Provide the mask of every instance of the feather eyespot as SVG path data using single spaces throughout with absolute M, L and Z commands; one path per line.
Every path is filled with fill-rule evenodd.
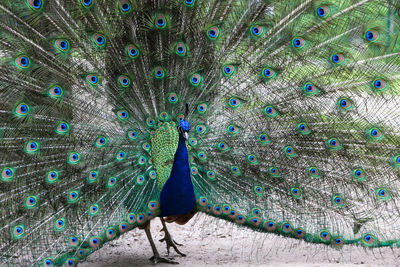
M 167 23 L 166 18 L 164 15 L 160 14 L 159 14 L 157 15 L 156 16 L 154 22 L 156 28 L 159 29 L 165 29 L 167 27 Z
M 295 49 L 299 50 L 303 48 L 305 45 L 305 41 L 304 39 L 300 37 L 297 37 L 292 40 L 292 45 Z
M 231 124 L 227 126 L 227 130 L 230 135 L 235 135 L 239 133 L 239 129 L 236 125 L 232 124 Z
M 29 0 L 27 1 L 30 8 L 35 11 L 39 11 L 43 8 L 43 4 L 42 0 Z
M 376 190 L 376 194 L 378 198 L 378 199 L 383 200 L 387 200 L 391 198 L 391 196 L 389 192 L 386 188 L 382 187 L 381 187 L 377 189 Z
M 342 62 L 343 64 L 344 58 L 343 54 L 339 53 L 335 53 L 337 54 L 333 54 L 330 58 L 330 60 L 333 64 L 338 65 L 340 65 Z
M 236 71 L 236 67 L 233 65 L 224 65 L 222 68 L 222 72 L 224 76 L 229 78 L 233 76 Z
M 272 220 L 268 220 L 264 223 L 264 227 L 267 231 L 272 232 L 276 230 L 277 226 L 276 222 Z
M 97 86 L 98 85 L 100 81 L 99 82 L 99 77 L 97 75 L 93 74 L 90 74 L 86 76 L 86 80 L 89 84 L 93 86 Z
M 198 73 L 193 73 L 195 74 L 192 74 L 189 80 L 190 84 L 195 87 L 199 86 L 201 84 L 202 80 L 202 76 Z
M 220 35 L 220 31 L 218 27 L 214 26 L 209 28 L 208 28 L 207 32 L 207 36 L 209 39 L 214 41 L 214 40 L 218 39 L 219 35 Z
M 112 188 L 116 186 L 117 182 L 117 178 L 112 176 L 113 177 L 109 177 L 106 185 L 107 188 Z
M 261 74 L 262 78 L 266 81 L 270 80 L 276 77 L 277 76 L 277 72 L 271 68 L 269 67 L 265 67 L 264 69 L 263 67 Z
M 215 180 L 216 176 L 214 171 L 210 170 L 209 169 L 206 173 L 208 179 L 213 180 Z
M 200 150 L 197 154 L 198 159 L 202 161 L 203 161 L 207 160 L 207 156 L 205 152 L 201 151 Z
M 344 240 L 343 238 L 339 236 L 340 237 L 336 237 L 332 239 L 332 245 L 336 248 L 341 248 L 344 244 Z
M 192 147 L 196 147 L 198 143 L 198 140 L 196 138 L 192 137 L 190 138 L 189 139 L 189 143 Z
M 312 166 L 308 168 L 308 173 L 311 178 L 320 178 L 321 176 L 320 172 L 318 168 L 314 166 Z
M 264 27 L 257 25 L 253 25 L 255 26 L 250 27 L 250 32 L 252 37 L 255 38 L 260 38 L 264 33 Z
M 79 163 L 81 159 L 81 155 L 79 153 L 75 152 L 71 152 L 70 154 L 69 152 L 68 159 L 68 164 L 73 165 L 77 164 Z
M 89 172 L 87 177 L 87 181 L 90 185 L 90 183 L 95 183 L 98 179 L 99 172 L 95 170 L 93 170 Z
M 200 134 L 204 134 L 205 133 L 207 129 L 205 125 L 199 124 L 201 125 L 197 125 L 195 129 L 196 133 Z
M 129 139 L 133 141 L 137 139 L 137 132 L 134 130 L 129 130 L 127 133 Z
M 94 143 L 95 146 L 100 148 L 106 146 L 107 142 L 108 144 L 108 139 L 104 136 L 98 136 L 95 141 L 95 145 Z
M 37 198 L 36 196 L 28 196 L 25 200 L 25 208 L 28 209 L 32 209 L 36 207 L 37 207 L 38 203 Z
M 145 181 L 145 177 L 142 175 L 138 175 L 136 178 L 136 183 L 139 185 L 143 185 L 143 184 Z
M 281 230 L 285 233 L 288 234 L 292 232 L 292 225 L 288 222 L 283 222 L 281 226 Z
M 132 213 L 129 213 L 127 217 L 128 221 L 128 223 L 132 225 L 133 224 L 136 222 L 136 214 Z
M 320 6 L 322 7 L 318 7 L 315 12 L 317 16 L 324 19 L 328 17 L 330 13 L 330 11 L 329 7 L 325 6 Z
M 187 49 L 188 51 L 186 44 L 182 42 L 177 42 L 175 45 L 175 54 L 181 57 L 183 57 L 187 55 Z
M 93 41 L 95 45 L 99 48 L 103 48 L 106 44 L 106 40 L 105 36 L 99 33 L 95 33 L 97 34 L 94 34 L 92 38 L 93 38 Z
M 239 108 L 238 107 L 242 104 L 241 100 L 235 97 L 231 97 L 228 101 L 228 106 L 233 109 Z
M 329 231 L 325 230 L 321 230 L 319 234 L 319 237 L 321 241 L 325 242 L 329 242 L 331 238 L 331 235 Z
M 71 247 L 75 247 L 78 246 L 79 242 L 79 238 L 77 236 L 73 235 L 68 238 L 68 242 Z
M 197 175 L 198 174 L 198 170 L 196 166 L 195 168 L 194 165 L 191 169 L 191 174 L 193 175 Z
M 158 66 L 153 69 L 153 76 L 157 79 L 159 80 L 164 78 L 166 74 L 165 69 L 162 67 Z
M 13 168 L 9 167 L 3 167 L 1 171 L 1 175 L 0 180 L 5 182 L 12 181 L 15 177 L 15 170 Z
M 374 43 L 375 42 L 379 39 L 379 35 L 377 31 L 373 30 L 367 30 L 364 35 L 365 40 L 370 43 Z
M 51 97 L 51 98 L 58 99 L 62 98 L 64 91 L 61 86 L 60 86 L 56 84 L 56 85 L 51 86 L 47 91 L 47 95 Z
M 249 164 L 254 165 L 260 164 L 259 163 L 255 154 L 250 154 L 246 156 L 246 158 Z
M 370 129 L 366 132 L 366 134 L 368 139 L 372 141 L 378 141 L 383 139 L 384 138 L 384 134 L 382 132 L 379 128 L 374 127 Z
M 54 266 L 54 262 L 52 258 L 50 257 L 48 257 L 44 259 L 42 263 L 43 265 L 43 267 L 50 267 Z
M 54 43 L 58 51 L 62 52 L 66 52 L 70 50 L 70 45 L 68 41 L 69 40 L 61 39 L 56 39 Z
M 342 149 L 343 148 L 339 140 L 340 139 L 334 138 L 329 138 L 328 140 L 327 138 L 326 145 L 327 149 L 331 151 L 338 151 Z
M 264 107 L 264 114 L 265 114 L 267 118 L 274 118 L 278 116 L 279 114 L 277 110 L 272 105 L 268 105 Z
M 225 152 L 229 150 L 230 148 L 227 143 L 226 143 L 223 141 L 222 141 L 218 143 L 217 147 L 220 152 Z
M 120 233 L 124 233 L 128 231 L 129 229 L 129 225 L 127 223 L 123 222 L 121 223 L 120 223 L 118 228 Z
M 108 227 L 110 228 L 107 228 L 105 232 L 106 232 L 106 236 L 107 240 L 111 240 L 115 238 L 116 236 L 116 230 L 112 227 Z
M 52 171 L 47 172 L 46 177 L 46 183 L 51 184 L 56 182 L 57 180 L 58 182 L 59 176 L 59 172 L 55 170 L 50 170 Z
M 230 167 L 230 169 L 233 175 L 240 175 L 241 173 L 240 168 L 238 166 L 234 165 Z
M 387 85 L 385 80 L 379 78 L 372 80 L 372 86 L 373 90 L 377 92 L 381 92 L 387 89 Z
M 127 156 L 127 153 L 121 150 L 117 152 L 115 158 L 116 160 L 120 162 L 121 161 L 125 160 Z
M 86 8 L 88 8 L 92 7 L 94 3 L 93 0 L 82 0 L 80 1 L 82 6 Z
M 145 165 L 147 161 L 147 158 L 144 156 L 140 156 L 138 159 L 138 164 L 141 165 Z
M 345 206 L 345 202 L 344 198 L 340 195 L 335 195 L 333 196 L 332 197 L 332 201 L 333 205 L 337 206 L 338 207 L 343 207 Z
M 18 225 L 17 225 L 13 227 L 11 232 L 12 234 L 12 238 L 15 239 L 19 239 L 24 237 L 25 233 L 25 229 L 24 225 L 20 224 Z
M 127 110 L 119 110 L 117 113 L 117 115 L 118 119 L 122 121 L 127 121 L 125 120 L 129 119 L 130 116 Z
M 193 7 L 195 4 L 195 0 L 184 0 L 184 4 L 188 7 Z
M 31 65 L 31 61 L 28 56 L 23 55 L 18 57 L 14 60 L 14 63 L 17 67 L 19 69 L 24 70 L 28 69 Z
M 303 87 L 303 91 L 306 96 L 308 96 L 317 95 L 320 91 L 315 85 L 309 82 L 307 82 Z
M 283 150 L 286 157 L 288 157 L 288 158 L 297 156 L 294 148 L 292 147 L 294 146 L 287 145 L 289 146 L 285 146 Z
M 65 230 L 66 226 L 66 222 L 65 218 L 59 218 L 54 220 L 53 227 L 56 232 L 59 232 Z
M 353 108 L 353 104 L 351 100 L 349 98 L 344 97 L 340 98 L 339 97 L 338 103 L 337 101 L 339 109 L 349 111 L 347 110 L 351 110 Z
M 264 133 L 261 133 L 258 137 L 258 142 L 262 145 L 266 145 L 271 143 L 271 141 L 268 135 Z
M 294 233 L 295 237 L 300 239 L 304 238 L 305 234 L 306 236 L 306 232 L 305 230 L 301 228 L 298 228 L 294 230 Z
M 362 168 L 357 168 L 352 170 L 352 178 L 358 181 L 365 181 L 367 178 L 367 176 L 365 172 Z
M 30 140 L 31 141 L 26 142 L 24 150 L 27 154 L 35 154 L 39 152 L 39 149 L 40 147 L 38 142 Z
M 273 167 L 269 167 L 268 172 L 271 177 L 275 178 L 279 178 L 280 176 L 280 172 L 278 167 L 277 167 L 271 166 Z
M 197 112 L 199 115 L 203 115 L 207 113 L 208 107 L 208 105 L 204 103 L 200 104 L 197 107 Z
M 67 197 L 68 203 L 73 204 L 71 203 L 76 203 L 79 199 L 79 192 L 76 190 L 71 191 L 69 192 Z
M 90 247 L 94 249 L 96 249 L 100 247 L 102 243 L 102 239 L 100 237 L 96 236 L 92 237 L 91 237 L 89 241 Z
M 253 208 L 252 210 L 252 214 L 255 216 L 260 217 L 262 214 L 261 210 L 258 208 Z
M 206 197 L 201 196 L 200 198 L 199 196 L 199 204 L 204 207 L 205 206 L 208 204 L 208 201 Z
M 307 135 L 311 133 L 311 131 L 308 125 L 309 124 L 307 124 L 303 122 L 300 123 L 296 125 L 298 126 L 296 128 L 298 133 L 302 135 Z
M 153 211 L 154 211 L 160 208 L 160 203 L 158 201 L 152 200 L 154 201 L 150 201 L 148 205 L 148 208 Z
M 70 129 L 70 124 L 65 121 L 60 121 L 57 126 L 55 130 L 56 133 L 60 135 L 65 135 L 69 133 Z
M 90 216 L 95 216 L 99 214 L 100 210 L 99 205 L 97 204 L 95 204 L 89 207 L 89 211 L 88 211 Z
M 131 12 L 132 11 L 130 3 L 128 0 L 120 0 L 119 3 L 119 9 L 123 14 L 127 14 Z
M 261 186 L 256 185 L 255 187 L 254 185 L 254 189 L 253 187 L 255 193 L 257 194 L 255 195 L 262 196 L 264 195 L 264 188 Z
M 28 116 L 30 113 L 30 106 L 24 103 L 20 103 L 14 108 L 14 112 L 13 112 L 16 116 L 20 118 L 24 118 Z
M 126 88 L 130 86 L 131 85 L 131 81 L 129 77 L 125 75 L 121 75 L 118 77 L 118 81 L 119 85 L 123 87 L 124 88 Z
M 140 54 L 140 51 L 138 47 L 137 46 L 132 44 L 128 44 L 125 48 L 125 51 L 129 58 L 133 60 L 138 58 Z
M 297 187 L 294 187 L 290 189 L 291 196 L 296 199 L 301 199 L 302 195 L 302 191 L 301 189 Z
M 179 102 L 179 98 L 177 94 L 175 93 L 170 93 L 168 97 L 168 99 L 169 103 L 174 104 L 178 103 Z
M 361 239 L 363 245 L 368 246 L 373 246 L 373 244 L 377 241 L 374 235 L 370 234 L 371 233 L 367 233 L 363 235 Z

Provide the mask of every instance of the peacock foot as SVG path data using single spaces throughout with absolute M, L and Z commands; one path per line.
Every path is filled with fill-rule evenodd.
M 159 263 L 175 264 L 179 264 L 179 263 L 162 257 L 158 256 L 152 256 L 149 260 L 153 262 L 154 266 L 155 265 Z
M 177 246 L 182 246 L 182 244 L 180 244 L 174 241 L 171 236 L 163 220 L 162 219 L 163 227 L 161 230 L 162 232 L 163 230 L 165 234 L 164 238 L 163 238 L 158 241 L 162 242 L 166 242 L 167 250 L 168 256 L 169 254 L 171 246 L 176 252 L 177 253 L 183 257 L 187 256 L 184 253 L 180 252 Z

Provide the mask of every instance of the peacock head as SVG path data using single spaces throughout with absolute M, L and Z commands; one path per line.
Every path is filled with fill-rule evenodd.
M 188 133 L 190 130 L 190 123 L 186 120 L 182 120 L 181 119 L 180 124 L 178 127 L 178 131 L 181 136 L 182 134 L 187 141 L 188 139 Z

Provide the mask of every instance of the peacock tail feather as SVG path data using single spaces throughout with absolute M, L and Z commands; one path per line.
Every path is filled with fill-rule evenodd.
M 249 0 L 0 0 L 0 152 L 0 263 L 6 265 L 74 266 L 108 242 L 156 217 L 161 211 L 160 192 L 170 176 L 179 139 L 177 127 L 183 119 L 192 125 L 187 144 L 188 157 L 197 210 L 222 219 L 263 231 L 339 248 L 347 244 L 375 247 L 400 245 L 399 203 L 400 197 L 400 111 L 400 0 L 284 1 Z M 186 117 L 185 104 L 190 108 Z

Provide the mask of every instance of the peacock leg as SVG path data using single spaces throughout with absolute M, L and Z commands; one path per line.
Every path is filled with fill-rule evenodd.
M 145 232 L 150 243 L 154 256 L 153 256 L 149 259 L 155 264 L 162 263 L 175 264 L 179 264 L 178 262 L 172 261 L 165 258 L 160 257 L 151 235 L 150 228 L 150 220 L 144 227 Z
M 164 219 L 161 217 L 160 217 L 163 227 L 160 231 L 164 231 L 165 235 L 163 239 L 162 239 L 158 241 L 163 242 L 165 241 L 166 243 L 168 255 L 169 255 L 169 251 L 170 247 L 173 247 L 176 252 L 180 255 L 184 257 L 186 256 L 186 255 L 179 251 L 176 245 L 182 246 L 182 244 L 180 244 L 174 241 L 171 236 L 166 226 Z

